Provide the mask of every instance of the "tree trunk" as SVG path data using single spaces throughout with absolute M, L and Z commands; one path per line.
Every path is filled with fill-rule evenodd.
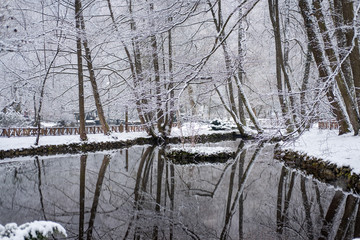
M 196 103 L 194 99 L 194 92 L 192 86 L 189 84 L 188 83 L 187 90 L 188 88 L 189 101 L 191 113 L 192 116 L 195 116 L 197 114 L 196 107 Z
M 45 91 L 45 85 L 49 76 L 51 68 L 55 62 L 55 61 L 60 50 L 59 46 L 58 44 L 57 50 L 54 56 L 47 69 L 42 83 L 39 101 L 39 106 L 37 109 L 38 111 L 36 115 L 37 117 L 37 134 L 35 144 L 33 144 L 37 146 L 39 143 L 40 134 L 41 124 L 41 113 Z M 44 50 L 45 52 L 45 49 Z
M 342 5 L 343 15 L 344 21 L 346 25 L 346 45 L 350 53 L 350 62 L 352 71 L 356 97 L 357 107 L 360 108 L 360 59 L 359 40 L 357 36 L 355 36 L 354 13 L 353 1 L 347 0 L 341 0 Z M 334 1 L 337 2 L 337 0 Z
M 172 31 L 170 28 L 168 31 L 168 62 L 169 82 L 169 86 L 168 88 L 170 92 L 170 105 L 168 111 L 168 117 L 169 119 L 167 124 L 168 126 L 168 134 L 170 134 L 175 116 L 175 105 L 174 86 L 173 66 L 173 56 L 172 37 Z M 172 19 L 172 18 L 168 19 L 171 23 Z
M 81 141 L 85 141 L 87 140 L 87 136 L 85 130 L 85 119 L 84 98 L 84 84 L 83 75 L 82 54 L 81 33 L 81 22 L 80 17 L 81 5 L 80 0 L 75 0 L 75 14 L 76 26 L 77 34 L 76 38 L 77 48 L 77 66 L 78 74 L 79 96 L 79 118 L 80 128 L 79 126 L 80 137 Z
M 228 51 L 228 47 L 226 42 L 222 41 L 225 37 L 225 31 L 220 31 L 223 27 L 222 5 L 221 0 L 218 0 L 218 17 L 217 21 L 218 23 L 217 30 L 220 36 L 219 35 L 220 41 L 224 42 L 221 44 L 223 49 L 225 60 L 225 65 L 227 78 L 226 81 L 227 83 L 228 99 L 231 111 L 237 114 L 236 104 L 234 95 L 235 97 L 232 81 L 232 73 L 233 69 L 231 65 L 232 65 L 232 61 L 230 55 Z
M 244 70 L 245 52 L 245 47 L 243 43 L 244 41 L 245 43 L 245 30 L 243 26 L 243 22 L 242 18 L 244 17 L 242 13 L 242 8 L 239 8 L 239 19 L 241 19 L 238 24 L 238 56 L 239 60 L 238 73 L 238 78 L 243 85 L 244 81 L 245 69 Z M 241 123 L 245 126 L 246 126 L 246 122 L 244 104 L 242 100 L 238 97 L 238 101 L 239 116 Z M 238 91 L 238 96 L 239 96 L 240 95 Z
M 297 119 L 295 111 L 295 100 L 293 95 L 289 77 L 288 73 L 288 69 L 287 65 L 289 48 L 285 43 L 285 53 L 283 56 L 280 28 L 280 16 L 279 11 L 278 0 L 268 0 L 270 17 L 273 27 L 275 41 L 276 59 L 276 66 L 277 84 L 279 100 L 283 116 L 286 121 L 287 130 L 288 134 L 294 131 L 293 123 L 297 128 Z M 282 78 L 282 73 L 284 77 L 284 82 L 287 88 L 289 95 L 289 99 L 290 107 L 286 103 L 286 99 L 284 95 L 284 92 Z M 287 116 L 290 111 L 291 115 Z M 288 19 L 284 20 L 288 22 Z
M 328 84 L 328 79 L 331 77 L 328 68 L 326 67 L 326 63 L 325 58 L 320 41 L 317 36 L 315 29 L 314 30 L 315 23 L 312 18 L 311 8 L 307 0 L 299 0 L 299 6 L 304 21 L 305 29 L 307 33 L 310 48 L 313 54 L 314 59 L 317 66 L 318 67 L 319 77 L 325 84 L 327 98 L 330 104 L 331 104 L 332 110 L 339 124 L 339 134 L 343 134 L 349 132 L 350 132 L 350 128 L 347 122 L 343 111 L 341 108 L 340 104 L 335 96 L 333 86 Z
M 349 89 L 341 73 L 337 68 L 340 66 L 340 62 L 339 62 L 333 46 L 331 40 L 322 11 L 320 0 L 314 0 L 313 4 L 314 10 L 314 14 L 317 20 L 321 35 L 322 35 L 325 46 L 325 53 L 327 56 L 330 63 L 330 67 L 333 73 L 342 97 L 344 102 L 349 119 L 354 131 L 354 134 L 357 135 L 359 131 L 360 127 L 360 118 L 357 112 L 357 108 L 353 100 Z
M 163 129 L 164 117 L 164 112 L 162 108 L 162 90 L 160 80 L 160 72 L 159 63 L 158 50 L 158 46 L 156 37 L 155 33 L 150 36 L 151 45 L 152 49 L 152 61 L 154 72 L 155 77 L 156 107 L 156 112 L 157 128 L 161 136 L 165 135 L 164 127 Z M 150 12 L 153 13 L 154 11 L 154 4 L 150 2 Z M 153 20 L 151 23 L 151 28 L 155 28 Z
M 346 48 L 347 43 L 346 42 L 346 37 L 344 28 L 344 20 L 342 14 L 342 5 L 341 1 L 336 0 L 338 1 L 334 1 L 331 7 L 332 15 L 333 22 L 335 27 L 335 34 L 337 41 L 338 51 L 339 57 L 339 61 L 342 62 L 341 67 L 342 72 L 343 72 L 346 83 L 347 84 L 352 96 L 353 96 L 354 85 L 353 81 L 351 65 L 350 64 L 350 59 L 346 57 L 348 57 L 348 52 Z
M 309 123 L 309 119 L 305 118 L 306 112 L 306 93 L 308 89 L 308 85 L 310 74 L 310 67 L 312 59 L 311 45 L 310 47 L 308 43 L 306 58 L 304 73 L 303 78 L 300 95 L 301 113 L 301 121 L 305 128 L 309 128 L 310 127 Z
M 90 49 L 89 48 L 87 39 L 85 35 L 85 22 L 83 16 L 82 11 L 79 12 L 81 31 L 82 29 L 82 42 L 84 47 L 85 53 L 85 58 L 87 63 L 87 67 L 89 72 L 89 76 L 93 92 L 94 99 L 97 111 L 98 116 L 104 132 L 104 135 L 109 135 L 110 131 L 109 127 L 106 121 L 105 116 L 100 97 L 97 84 L 95 75 L 93 65 Z M 79 4 L 81 10 L 81 1 Z

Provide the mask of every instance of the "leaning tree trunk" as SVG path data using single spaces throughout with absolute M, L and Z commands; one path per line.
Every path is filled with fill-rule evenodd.
M 312 18 L 312 14 L 310 6 L 307 0 L 299 0 L 299 6 L 304 21 L 305 29 L 306 30 L 310 48 L 313 54 L 314 59 L 317 66 L 318 67 L 319 77 L 325 84 L 325 88 L 327 98 L 330 104 L 331 104 L 332 110 L 339 124 L 339 134 L 343 134 L 351 131 L 349 126 L 344 113 L 338 100 L 335 96 L 333 86 L 328 84 L 328 79 L 331 77 L 328 69 L 326 66 L 325 55 L 322 50 L 322 47 L 320 41 L 317 36 L 316 32 L 314 28 L 315 27 L 315 23 Z
M 79 13 L 80 20 L 80 24 L 82 32 L 83 32 L 82 41 L 84 48 L 85 52 L 85 56 L 87 63 L 87 67 L 89 72 L 89 76 L 93 92 L 94 99 L 99 119 L 103 129 L 105 135 L 107 135 L 111 132 L 105 118 L 105 116 L 101 102 L 101 101 L 98 89 L 95 75 L 93 65 L 91 54 L 85 34 L 85 23 L 82 12 Z M 79 4 L 81 10 L 81 1 Z
M 343 77 L 340 70 L 337 69 L 341 63 L 339 62 L 333 46 L 331 40 L 322 11 L 320 0 L 314 0 L 313 4 L 314 10 L 314 14 L 317 20 L 321 35 L 322 35 L 324 43 L 326 47 L 325 49 L 325 53 L 327 56 L 330 63 L 330 67 L 332 71 L 335 75 L 335 79 L 336 81 L 345 105 L 347 114 L 348 114 L 350 122 L 353 128 L 355 136 L 356 134 L 357 136 L 360 128 L 360 118 L 354 101 L 352 98 L 351 93 L 348 86 Z
M 105 135 L 108 135 L 110 130 L 105 118 L 105 116 L 100 97 L 97 84 L 93 66 L 91 56 L 90 49 L 88 48 L 88 44 L 86 38 L 85 40 L 84 38 L 83 43 L 85 49 L 85 53 L 87 64 L 87 68 L 88 66 L 90 80 L 93 92 L 96 107 L 99 119 L 103 129 Z

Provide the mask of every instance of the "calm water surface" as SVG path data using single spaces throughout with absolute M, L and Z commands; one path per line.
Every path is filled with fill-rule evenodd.
M 273 159 L 273 145 L 250 144 L 237 141 L 207 144 L 203 146 L 225 146 L 233 148 L 237 153 L 236 158 L 223 163 L 212 164 L 206 163 L 186 165 L 175 164 L 165 158 L 164 153 L 169 149 L 149 146 L 135 146 L 128 149 L 70 156 L 35 157 L 29 160 L 16 159 L 9 162 L 0 161 L 0 224 L 15 222 L 19 224 L 36 220 L 50 220 L 62 224 L 68 232 L 68 239 L 350 239 L 360 236 L 360 219 L 359 196 L 346 193 L 287 168 Z

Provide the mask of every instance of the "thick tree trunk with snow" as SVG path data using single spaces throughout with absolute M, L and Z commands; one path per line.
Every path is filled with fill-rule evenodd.
M 339 56 L 339 60 L 342 64 L 341 65 L 341 69 L 344 75 L 344 78 L 352 96 L 353 96 L 354 88 L 354 84 L 350 62 L 350 58 L 348 58 L 348 53 L 346 39 L 345 31 L 343 27 L 344 27 L 344 20 L 342 14 L 342 5 L 341 1 L 334 1 L 334 3 L 332 7 L 331 6 L 332 14 L 332 18 L 335 28 L 335 34 L 337 41 L 337 47 L 338 47 L 337 51 Z
M 325 46 L 325 53 L 327 56 L 330 63 L 330 67 L 332 71 L 332 74 L 335 74 L 335 79 L 336 81 L 345 105 L 348 116 L 354 131 L 354 134 L 357 135 L 359 131 L 360 127 L 360 118 L 354 101 L 352 98 L 351 93 L 347 84 L 344 79 L 342 73 L 339 68 L 341 65 L 335 51 L 334 47 L 332 43 L 322 10 L 320 0 L 314 0 L 313 4 L 314 10 L 314 14 L 317 20 L 321 35 L 322 35 Z
M 325 55 L 323 51 L 322 52 L 322 47 L 316 33 L 315 27 L 315 23 L 312 18 L 312 14 L 310 6 L 307 0 L 299 0 L 299 6 L 304 21 L 305 29 L 307 33 L 310 48 L 313 54 L 314 59 L 317 66 L 318 67 L 319 77 L 325 84 L 325 89 L 327 98 L 330 104 L 331 104 L 332 110 L 339 124 L 339 134 L 350 132 L 350 127 L 347 122 L 346 117 L 337 98 L 335 96 L 333 86 L 329 80 L 331 77 L 329 70 L 326 66 Z
M 347 50 L 351 51 L 349 57 L 350 57 L 350 61 L 355 89 L 356 99 L 358 109 L 360 106 L 360 57 L 359 40 L 357 35 L 355 36 L 354 14 L 354 10 L 353 1 L 347 0 L 341 0 L 344 22 L 347 26 L 345 31 L 346 35 L 346 44 Z M 340 0 L 335 0 L 335 2 L 340 2 Z

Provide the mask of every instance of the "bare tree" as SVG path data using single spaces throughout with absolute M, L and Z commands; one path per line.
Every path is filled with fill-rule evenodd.
M 277 82 L 278 96 L 283 117 L 286 120 L 285 123 L 286 124 L 288 133 L 294 132 L 294 128 L 293 123 L 298 129 L 297 119 L 295 111 L 295 98 L 293 93 L 289 75 L 288 70 L 288 60 L 289 48 L 287 39 L 285 42 L 284 51 L 282 46 L 281 31 L 280 21 L 279 4 L 279 0 L 268 0 L 269 9 L 270 17 L 273 28 L 275 42 L 276 62 L 276 74 Z M 282 86 L 286 86 L 289 96 L 289 100 L 286 99 L 285 90 Z M 285 23 L 289 21 L 289 17 L 288 14 L 285 18 Z M 285 27 L 285 37 L 288 30 Z M 290 8 L 289 7 L 287 2 L 286 9 Z M 283 83 L 282 76 L 285 78 Z M 289 102 L 289 104 L 286 103 Z M 290 116 L 287 115 L 290 114 Z
M 235 83 L 238 90 L 238 96 L 243 102 L 251 120 L 259 133 L 262 133 L 263 131 L 244 91 L 243 86 L 237 74 L 234 74 L 234 67 L 233 62 L 230 55 L 230 51 L 229 47 L 227 43 L 228 34 L 225 30 L 226 24 L 232 16 L 232 13 L 225 21 L 223 18 L 222 6 L 222 2 L 218 1 L 214 4 L 209 0 L 207 2 L 212 15 L 214 25 L 217 32 L 217 36 L 216 40 L 222 48 L 225 60 L 226 74 L 226 81 L 225 85 L 227 94 L 227 103 L 217 87 L 219 86 L 214 86 L 220 98 L 223 105 L 233 119 L 240 133 L 245 136 L 247 135 L 246 131 L 243 124 L 241 122 L 239 114 L 239 110 L 237 110 L 237 105 L 235 101 L 235 96 L 233 84 L 233 78 L 235 81 Z M 237 7 L 237 9 L 241 7 L 243 2 Z M 256 5 L 257 1 L 253 3 L 253 7 Z M 235 29 L 231 28 L 230 33 Z M 217 8 L 217 13 L 215 10 L 215 5 Z

